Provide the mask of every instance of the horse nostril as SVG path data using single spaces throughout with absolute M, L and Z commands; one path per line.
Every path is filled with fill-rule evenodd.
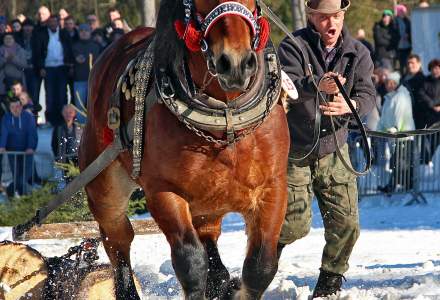
M 231 70 L 231 62 L 228 56 L 224 54 L 222 54 L 217 61 L 216 65 L 216 69 L 217 73 L 222 74 L 226 74 L 230 72 Z
M 243 62 L 243 69 L 245 73 L 249 74 L 253 74 L 256 72 L 257 66 L 257 58 L 256 53 L 252 51 L 251 53 L 250 51 L 246 58 Z

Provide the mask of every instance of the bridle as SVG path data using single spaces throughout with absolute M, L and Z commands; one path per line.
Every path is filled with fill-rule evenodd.
M 212 53 L 209 48 L 207 40 L 208 36 L 214 25 L 222 19 L 228 16 L 233 15 L 241 17 L 249 26 L 252 36 L 252 47 L 254 51 L 258 52 L 264 49 L 269 39 L 270 31 L 270 27 L 268 22 L 262 15 L 258 0 L 256 2 L 256 9 L 252 13 L 247 7 L 240 3 L 233 1 L 228 1 L 220 4 L 216 7 L 204 17 L 198 12 L 192 0 L 183 0 L 184 12 L 184 19 L 175 21 L 174 25 L 179 38 L 183 40 L 188 50 L 195 52 L 202 51 L 208 62 L 212 57 Z

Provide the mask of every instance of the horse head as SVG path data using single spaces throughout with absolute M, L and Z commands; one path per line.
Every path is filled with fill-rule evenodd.
M 183 20 L 178 20 L 174 25 L 180 38 L 184 40 L 186 47 L 193 52 L 201 51 L 206 59 L 209 72 L 217 77 L 222 90 L 229 92 L 236 91 L 245 91 L 249 84 L 251 78 L 256 72 L 258 67 L 257 52 L 263 50 L 269 38 L 269 24 L 260 14 L 260 10 L 255 0 L 228 1 L 220 0 L 182 0 L 185 13 Z
M 206 40 L 202 42 L 208 46 L 208 53 L 207 58 L 208 68 L 218 75 L 218 80 L 222 88 L 226 91 L 240 90 L 241 91 L 246 89 L 249 83 L 250 79 L 255 73 L 257 69 L 257 58 L 254 46 L 254 39 L 257 32 L 255 21 L 254 13 L 256 9 L 255 1 L 251 0 L 229 2 L 212 0 L 211 1 L 201 0 L 196 0 L 195 3 L 197 11 L 205 20 L 212 23 L 206 25 L 204 36 Z M 228 11 L 227 5 L 232 5 Z M 222 14 L 223 16 L 217 17 Z

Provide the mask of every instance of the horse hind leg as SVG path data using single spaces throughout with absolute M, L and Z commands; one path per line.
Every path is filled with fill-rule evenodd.
M 229 273 L 222 261 L 217 246 L 217 242 L 221 232 L 221 225 L 222 217 L 198 217 L 193 219 L 193 224 L 197 231 L 200 240 L 204 246 L 208 257 L 208 273 L 206 291 L 205 295 L 209 299 L 219 298 L 226 288 L 227 288 L 230 277 Z
M 94 180 L 86 188 L 89 204 L 91 211 L 99 225 L 104 246 L 107 254 L 114 269 L 115 283 L 115 294 L 117 300 L 138 300 L 139 298 L 134 283 L 130 261 L 130 249 L 131 243 L 134 237 L 134 233 L 131 224 L 126 215 L 127 208 L 130 195 L 136 187 L 135 183 L 129 178 L 126 172 L 118 161 L 115 161 Z

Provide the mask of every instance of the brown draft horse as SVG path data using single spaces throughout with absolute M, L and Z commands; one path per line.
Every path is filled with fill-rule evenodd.
M 284 111 L 281 105 L 276 106 L 262 125 L 243 139 L 229 146 L 220 146 L 209 142 L 190 131 L 162 104 L 157 103 L 149 112 L 145 126 L 144 148 L 140 177 L 134 181 L 130 176 L 132 169 L 132 155 L 130 151 L 122 152 L 114 162 L 86 187 L 90 208 L 100 227 L 106 251 L 115 270 L 116 294 L 117 299 L 139 299 L 133 283 L 130 261 L 130 247 L 134 234 L 130 223 L 126 216 L 127 203 L 132 192 L 139 186 L 145 191 L 149 211 L 165 235 L 171 247 L 173 267 L 187 299 L 221 298 L 226 299 L 260 299 L 272 280 L 278 268 L 277 243 L 286 208 L 287 190 L 286 176 L 289 135 Z M 80 167 L 84 170 L 105 148 L 104 134 L 107 124 L 107 113 L 110 98 L 119 76 L 135 53 L 136 43 L 151 35 L 154 29 L 142 28 L 127 34 L 105 51 L 91 73 L 88 109 L 89 116 L 80 148 Z M 235 99 L 246 86 L 256 70 L 255 54 L 251 45 L 252 33 L 249 24 L 239 16 L 228 15 L 214 25 L 207 38 L 218 80 L 213 80 L 205 90 L 207 94 L 225 102 Z M 197 86 L 202 86 L 207 69 L 207 64 L 202 52 L 190 52 L 176 33 L 174 22 L 185 17 L 183 2 L 174 0 L 162 0 L 157 25 L 155 52 L 155 68 L 173 69 L 176 62 L 186 58 L 192 78 Z M 230 280 L 228 271 L 221 261 L 217 247 L 223 216 L 230 212 L 240 212 L 245 220 L 248 238 L 246 258 L 243 267 L 241 282 Z M 194 5 L 198 13 L 204 16 L 224 1 L 208 0 L 195 0 Z M 134 115 L 134 103 L 125 100 L 121 107 L 122 123 L 127 122 Z M 237 1 L 253 12 L 257 4 L 252 0 Z M 210 133 L 219 136 L 224 133 Z

